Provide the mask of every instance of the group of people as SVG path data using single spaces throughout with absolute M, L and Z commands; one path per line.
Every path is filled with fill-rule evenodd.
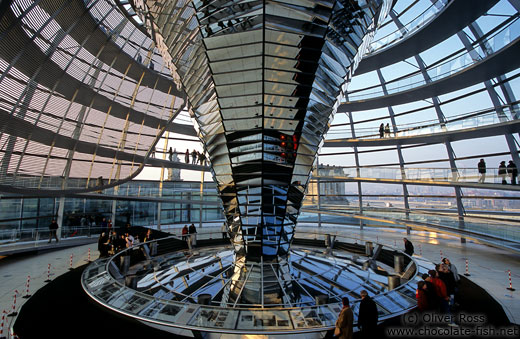
M 187 242 L 187 244 L 190 251 L 196 244 L 197 239 L 196 236 L 197 231 L 195 225 L 192 223 L 188 228 L 188 225 L 184 225 L 183 229 L 182 230 L 182 239 Z
M 501 184 L 507 184 L 507 178 L 509 178 L 511 185 L 517 185 L 518 169 L 514 161 L 510 160 L 507 166 L 505 161 L 501 161 L 498 168 L 498 175 L 501 179 Z M 479 178 L 478 183 L 485 183 L 487 169 L 484 159 L 480 159 L 477 166 L 478 168 Z
M 380 138 L 386 137 L 390 137 L 390 127 L 388 122 L 385 127 L 384 123 L 381 123 L 379 127 L 379 134 Z
M 441 262 L 435 266 L 435 270 L 429 270 L 427 274 L 426 273 L 422 275 L 422 280 L 417 283 L 416 297 L 417 301 L 417 308 L 419 312 L 438 312 L 446 314 L 450 313 L 455 305 L 456 296 L 458 291 L 458 286 L 460 279 L 456 267 L 452 264 L 448 258 L 443 258 Z
M 507 184 L 506 178 L 509 177 L 510 181 L 511 181 L 511 185 L 516 185 L 517 183 L 518 170 L 516 164 L 511 159 L 506 167 L 505 161 L 501 161 L 498 170 L 498 174 L 502 181 L 501 182 L 503 185 Z M 480 170 L 480 166 L 479 168 L 479 173 L 481 173 Z M 481 159 L 482 163 L 483 159 Z M 485 173 L 484 171 L 484 175 L 485 177 Z M 485 167 L 485 162 L 484 165 Z M 479 181 L 480 183 L 480 178 Z M 480 165 L 480 161 L 479 164 Z
M 376 338 L 376 333 L 378 321 L 378 313 L 377 306 L 373 299 L 367 294 L 369 293 L 365 290 L 360 291 L 361 301 L 359 305 L 358 320 L 357 326 L 360 328 L 360 334 L 362 338 Z M 349 339 L 353 338 L 353 313 L 350 306 L 348 297 L 342 297 L 342 303 L 343 307 L 336 321 L 334 335 L 336 338 Z
M 98 250 L 100 253 L 100 258 L 110 256 L 108 255 L 114 254 L 124 249 L 129 248 L 140 242 L 140 238 L 139 235 L 133 236 L 130 231 L 130 225 L 128 222 L 126 226 L 122 232 L 118 232 L 114 230 L 110 232 L 102 232 L 98 240 Z M 142 234 L 143 242 L 147 242 L 155 239 L 154 238 L 151 230 L 147 230 L 146 234 Z
M 206 156 L 204 152 L 199 152 L 196 150 L 192 150 L 191 154 L 188 148 L 185 153 L 185 161 L 188 165 L 190 163 L 190 153 L 192 159 L 191 162 L 193 164 L 206 165 Z

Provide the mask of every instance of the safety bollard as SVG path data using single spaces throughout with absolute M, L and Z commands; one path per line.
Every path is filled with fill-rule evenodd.
M 51 266 L 50 262 L 48 265 L 47 276 L 47 280 L 43 281 L 46 282 L 47 282 L 47 283 L 51 281 L 50 276 Z
M 7 315 L 9 317 L 15 316 L 19 313 L 17 312 L 16 311 L 16 301 L 17 295 L 20 293 L 16 290 L 15 289 L 13 297 L 12 312 Z
M 512 286 L 511 272 L 510 270 L 506 271 L 508 272 L 509 283 L 509 287 L 507 289 L 511 291 L 515 291 L 515 290 Z
M 442 264 L 443 254 L 442 250 L 439 250 L 440 254 L 440 261 Z
M 73 259 L 73 253 L 72 255 L 71 253 L 70 258 L 69 270 L 73 270 L 73 265 L 72 267 Z
M 91 248 L 88 248 L 88 262 L 91 262 Z
M 419 253 L 421 257 L 422 255 L 422 246 L 423 245 L 419 244 Z
M 0 339 L 4 339 L 7 338 L 4 334 L 4 327 L 6 323 L 6 319 L 7 311 L 3 310 L 2 313 L 0 328 Z
M 470 276 L 469 269 L 469 260 L 467 259 L 465 260 L 466 272 L 463 274 L 466 276 Z
M 22 297 L 25 298 L 29 298 L 31 296 L 30 293 L 30 288 L 29 290 L 30 282 L 30 275 L 27 276 L 26 289 L 26 294 Z

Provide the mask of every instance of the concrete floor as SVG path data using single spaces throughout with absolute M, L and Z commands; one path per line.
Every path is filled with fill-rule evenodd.
M 423 257 L 437 263 L 444 257 L 448 257 L 457 266 L 460 275 L 465 273 L 465 260 L 469 259 L 469 279 L 485 289 L 503 306 L 511 322 L 520 324 L 520 254 L 516 254 L 503 250 L 470 242 L 461 245 L 460 239 L 431 232 L 413 232 L 407 238 L 413 242 L 415 248 L 415 255 Z M 70 266 L 70 256 L 73 255 L 72 267 L 77 267 L 86 263 L 88 258 L 88 249 L 91 248 L 91 260 L 95 259 L 100 255 L 97 251 L 97 244 L 90 244 L 76 247 L 30 255 L 13 257 L 3 257 L 0 261 L 0 313 L 3 309 L 8 313 L 12 313 L 13 297 L 16 289 L 19 293 L 16 300 L 16 310 L 18 311 L 25 301 L 27 276 L 30 275 L 30 295 L 46 284 L 48 264 L 51 264 L 51 279 L 67 272 Z M 380 229 L 366 228 L 360 232 L 359 227 L 348 228 L 344 227 L 324 226 L 319 229 L 315 226 L 310 227 L 302 223 L 297 230 L 301 232 L 336 232 L 363 240 L 370 240 L 401 249 L 405 248 L 402 239 L 406 235 L 402 230 L 392 229 Z M 508 291 L 509 281 L 508 270 L 511 270 L 512 284 L 516 291 Z M 11 326 L 15 317 L 7 317 L 7 324 Z

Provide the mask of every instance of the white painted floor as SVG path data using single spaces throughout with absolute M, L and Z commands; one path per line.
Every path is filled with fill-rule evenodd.
M 496 300 L 502 304 L 511 321 L 520 325 L 520 255 L 483 245 L 474 243 L 461 244 L 459 239 L 430 232 L 413 232 L 408 238 L 414 243 L 415 253 L 435 262 L 439 262 L 442 256 L 447 257 L 456 265 L 460 274 L 465 273 L 465 261 L 468 257 L 470 279 L 488 291 Z M 51 264 L 51 280 L 67 272 L 70 266 L 70 255 L 73 255 L 72 267 L 77 267 L 86 263 L 88 258 L 88 249 L 91 248 L 91 260 L 98 259 L 97 244 L 90 244 L 77 247 L 13 258 L 7 257 L 0 259 L 0 313 L 3 309 L 8 313 L 12 313 L 13 297 L 16 289 L 19 293 L 16 302 L 16 312 L 26 300 L 22 296 L 26 294 L 26 288 L 27 276 L 30 275 L 30 295 L 45 284 L 48 276 L 48 264 Z M 303 223 L 297 231 L 306 232 L 336 232 L 361 239 L 379 242 L 386 245 L 403 249 L 404 245 L 402 239 L 405 235 L 404 231 L 391 229 L 374 229 L 366 228 L 361 232 L 358 227 L 346 228 L 338 228 L 331 226 L 325 226 L 320 229 L 313 227 L 306 227 Z M 509 283 L 508 270 L 511 270 L 512 284 L 516 291 L 508 291 Z M 8 326 L 13 323 L 14 317 L 7 317 Z

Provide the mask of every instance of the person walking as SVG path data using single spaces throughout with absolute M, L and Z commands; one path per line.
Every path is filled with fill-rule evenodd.
M 380 138 L 383 138 L 384 136 L 384 129 L 385 131 L 384 123 L 381 123 L 379 127 L 379 134 Z
M 169 160 L 170 162 L 173 161 L 173 152 L 172 147 L 170 147 L 168 152 L 169 156 Z
M 192 223 L 189 227 L 189 237 L 193 246 L 196 246 L 196 233 L 197 233 L 195 225 Z
M 53 236 L 56 240 L 56 242 L 60 242 L 59 241 L 57 234 L 57 230 L 59 227 L 55 219 L 54 218 L 49 226 L 49 239 L 48 243 L 51 243 Z
M 189 164 L 189 161 L 190 153 L 188 148 L 185 153 L 185 163 Z
M 361 338 L 376 338 L 375 330 L 377 329 L 378 318 L 378 314 L 377 307 L 375 303 L 366 290 L 363 290 L 360 292 L 361 300 L 359 308 L 358 322 L 358 326 L 361 330 Z
M 390 137 L 390 128 L 389 123 L 387 123 L 384 129 L 385 138 L 386 137 Z
M 511 160 L 510 160 L 507 166 L 507 171 L 510 178 L 511 182 L 512 185 L 516 185 L 517 183 L 518 170 L 516 164 Z
M 342 300 L 343 307 L 335 324 L 335 328 L 334 335 L 336 338 L 345 339 L 353 339 L 353 313 L 350 307 L 348 297 L 343 297 Z
M 478 182 L 480 183 L 484 183 L 485 182 L 486 172 L 486 164 L 484 160 L 485 159 L 480 159 L 479 163 L 478 164 L 478 168 L 479 178 Z
M 505 164 L 505 161 L 501 161 L 499 166 L 498 169 L 498 175 L 501 179 L 501 183 L 504 185 L 507 184 L 506 178 L 507 174 L 507 168 Z
M 406 238 L 403 238 L 405 249 L 404 253 L 410 256 L 411 257 L 414 253 L 414 247 L 411 241 Z
M 198 152 L 195 150 L 194 149 L 191 153 L 192 159 L 192 164 L 196 164 L 197 162 L 197 156 Z

